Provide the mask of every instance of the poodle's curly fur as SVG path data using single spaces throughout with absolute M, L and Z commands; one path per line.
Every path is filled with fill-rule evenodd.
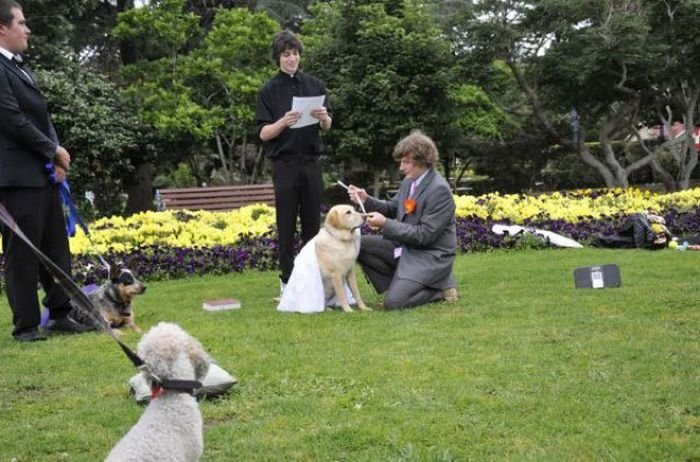
M 203 423 L 197 400 L 189 394 L 175 391 L 164 390 L 162 394 L 151 400 L 140 419 L 112 450 L 105 461 L 109 462 L 130 461 L 198 461 L 203 453 Z M 163 380 L 196 380 L 201 381 L 206 374 L 211 360 L 200 343 L 176 324 L 162 322 L 155 326 L 140 340 L 137 351 L 148 367 L 148 372 Z

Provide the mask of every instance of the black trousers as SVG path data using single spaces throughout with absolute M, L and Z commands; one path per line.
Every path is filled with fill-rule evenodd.
M 398 265 L 399 259 L 395 258 L 394 253 L 397 244 L 380 236 L 374 235 L 367 235 L 362 237 L 358 261 L 368 280 L 378 293 L 385 293 L 383 303 L 384 308 L 388 310 L 408 308 L 439 300 L 442 298 L 442 291 L 428 287 L 416 282 L 399 278 L 395 276 Z
M 322 167 L 320 159 L 315 156 L 291 156 L 273 160 L 273 182 L 275 193 L 280 271 L 280 278 L 285 284 L 289 279 L 293 268 L 295 255 L 294 241 L 298 215 L 301 222 L 301 238 L 304 244 L 313 238 L 318 232 L 320 228 L 320 216 L 322 189 Z
M 40 282 L 45 292 L 51 318 L 56 319 L 66 316 L 70 310 L 69 298 L 49 274 L 29 247 L 10 230 L 3 225 L 1 229 L 4 260 L 4 272 L 8 301 L 13 313 L 14 335 L 39 326 L 41 316 L 36 283 Z M 71 272 L 71 259 L 62 206 L 57 185 L 48 185 L 42 188 L 0 188 L 0 201 L 12 216 L 26 236 L 55 263 L 70 276 Z

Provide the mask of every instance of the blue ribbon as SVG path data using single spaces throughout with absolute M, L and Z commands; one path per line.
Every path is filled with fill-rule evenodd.
M 80 226 L 86 235 L 90 235 L 88 229 L 78 212 L 73 199 L 68 181 L 65 180 L 59 183 L 59 189 L 63 205 L 66 229 L 68 235 L 72 237 L 75 236 L 76 224 Z M 52 184 L 57 184 L 55 168 L 51 162 L 44 165 L 50 180 Z

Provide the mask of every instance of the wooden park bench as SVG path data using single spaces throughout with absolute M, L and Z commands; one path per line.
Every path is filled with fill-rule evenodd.
M 209 187 L 175 188 L 158 189 L 157 193 L 164 210 L 197 210 L 220 211 L 236 209 L 250 204 L 262 203 L 274 206 L 275 202 L 274 189 L 272 183 L 262 184 Z

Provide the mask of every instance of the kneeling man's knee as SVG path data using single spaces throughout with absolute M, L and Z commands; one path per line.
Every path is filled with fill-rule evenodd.
M 391 292 L 387 294 L 384 298 L 383 302 L 383 306 L 385 310 L 394 310 L 403 309 L 405 306 L 406 300 L 401 297 L 392 296 Z

